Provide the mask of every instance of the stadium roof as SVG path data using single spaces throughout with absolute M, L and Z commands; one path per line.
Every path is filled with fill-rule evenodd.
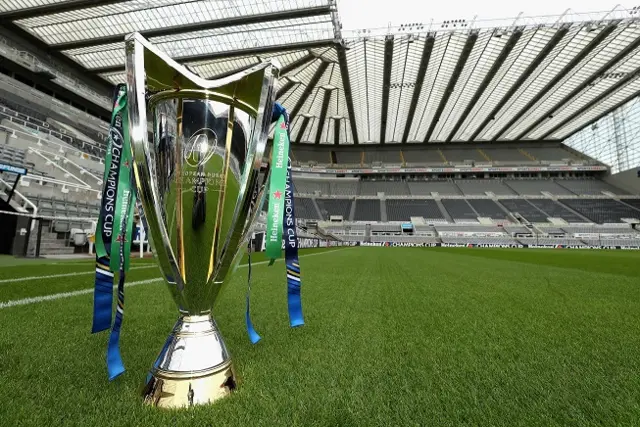
M 194 1 L 172 0 L 4 0 L 0 5 L 0 23 L 45 44 L 52 55 L 71 60 L 114 84 L 124 80 L 124 35 L 138 30 L 157 45 L 201 75 L 212 79 L 252 65 L 267 57 L 277 58 L 284 67 L 277 95 L 292 115 L 292 140 L 302 143 L 329 144 L 371 144 L 544 140 L 562 140 L 640 94 L 640 30 L 637 10 L 616 9 L 602 14 L 566 14 L 562 16 L 474 22 L 462 19 L 428 24 L 413 23 L 394 28 L 342 32 L 334 0 L 278 0 Z

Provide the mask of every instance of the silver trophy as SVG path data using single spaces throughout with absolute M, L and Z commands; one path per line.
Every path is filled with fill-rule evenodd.
M 264 187 L 258 179 L 271 121 L 275 86 L 279 70 L 277 64 L 267 61 L 234 75 L 216 80 L 207 80 L 199 77 L 167 56 L 136 32 L 126 38 L 126 60 L 131 144 L 134 156 L 134 171 L 139 196 L 143 205 L 156 260 L 179 310 L 179 319 L 152 368 L 143 392 L 145 401 L 159 407 L 183 407 L 212 402 L 229 394 L 236 388 L 237 380 L 227 348 L 212 316 L 213 307 L 229 276 L 237 266 L 262 202 Z

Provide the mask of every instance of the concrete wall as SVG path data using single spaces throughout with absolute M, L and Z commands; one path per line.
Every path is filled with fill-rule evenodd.
M 604 178 L 604 181 L 610 183 L 610 184 L 634 194 L 640 194 L 640 179 L 638 176 L 638 169 L 631 169 L 626 171 L 615 174 Z

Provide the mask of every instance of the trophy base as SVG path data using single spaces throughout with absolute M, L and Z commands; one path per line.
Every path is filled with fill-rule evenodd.
M 143 398 L 145 403 L 162 408 L 181 408 L 212 403 L 230 394 L 236 389 L 237 380 L 228 351 L 214 321 L 210 315 L 193 316 L 183 315 L 179 319 L 147 378 L 143 391 Z

